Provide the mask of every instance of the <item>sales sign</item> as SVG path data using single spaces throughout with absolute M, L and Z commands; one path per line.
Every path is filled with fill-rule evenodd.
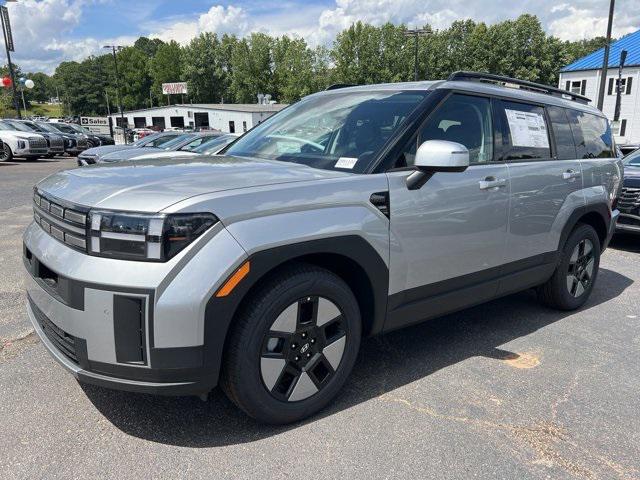
M 80 117 L 80 125 L 94 133 L 101 134 L 110 134 L 109 121 L 108 117 Z
M 162 90 L 163 94 L 167 95 L 178 94 L 188 94 L 187 82 L 176 82 L 174 83 L 162 83 Z

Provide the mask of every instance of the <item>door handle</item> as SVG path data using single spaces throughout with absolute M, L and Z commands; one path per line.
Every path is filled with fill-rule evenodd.
M 495 189 L 505 187 L 507 183 L 506 179 L 497 179 L 491 176 L 479 181 L 479 189 L 484 190 Z
M 565 180 L 570 180 L 578 178 L 581 176 L 581 173 L 573 170 L 568 170 L 562 173 L 562 178 Z

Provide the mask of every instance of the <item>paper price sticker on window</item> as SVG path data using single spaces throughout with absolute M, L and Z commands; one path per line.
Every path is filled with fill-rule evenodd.
M 336 163 L 334 168 L 353 169 L 358 160 L 358 158 L 352 157 L 340 157 Z
M 512 145 L 518 147 L 549 148 L 549 140 L 545 120 L 542 114 L 509 109 L 505 109 L 511 135 Z

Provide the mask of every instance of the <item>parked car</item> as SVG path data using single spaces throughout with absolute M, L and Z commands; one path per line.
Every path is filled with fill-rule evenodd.
M 45 124 L 55 131 L 66 134 L 68 139 L 75 140 L 72 142 L 68 141 L 65 146 L 65 151 L 71 155 L 77 155 L 88 148 L 88 137 L 83 133 L 77 131 L 68 124 L 61 122 L 50 122 Z
M 8 122 L 0 119 L 0 142 L 2 143 L 0 153 L 0 162 L 6 161 L 10 161 L 15 157 L 22 157 L 27 159 L 34 160 L 47 155 L 48 151 L 47 140 L 41 135 L 20 129 Z
M 191 133 L 184 133 L 165 143 L 156 147 L 147 147 L 121 150 L 101 156 L 95 163 L 111 163 L 129 160 L 137 160 L 141 157 L 146 158 L 151 158 L 165 152 L 187 152 L 192 150 L 200 145 L 223 135 L 221 132 L 195 132 Z
M 624 145 L 619 145 L 620 150 L 624 156 L 630 155 L 632 153 L 636 151 L 640 148 L 640 145 L 636 144 L 622 144 Z
M 145 147 L 147 148 L 158 147 L 176 138 L 182 134 L 178 132 L 162 132 L 147 136 L 140 140 L 130 144 L 122 144 L 97 147 L 86 150 L 78 156 L 78 165 L 83 166 L 90 165 L 99 162 L 101 158 L 105 155 L 119 151 L 134 149 Z
M 78 133 L 83 134 L 87 137 L 88 143 L 88 147 L 91 148 L 98 147 L 104 145 L 115 145 L 114 139 L 110 135 L 98 134 L 93 132 L 82 126 L 72 123 L 66 124 Z
M 64 142 L 64 153 L 71 155 L 75 155 L 82 151 L 78 147 L 78 137 L 74 134 L 66 133 L 54 127 L 51 123 L 47 122 L 41 122 L 37 121 L 39 122 L 34 122 L 38 127 L 46 132 L 58 135 L 62 137 Z
M 616 232 L 640 234 L 640 149 L 623 158 L 624 170 L 624 179 L 622 188 L 617 203 L 617 207 L 620 211 L 620 215 L 616 227 Z
M 560 310 L 575 310 L 587 302 L 596 282 L 601 252 L 608 246 L 619 213 L 613 206 L 623 175 L 607 119 L 582 96 L 551 87 L 504 77 L 458 72 L 445 81 L 335 88 L 306 97 L 244 134 L 218 157 L 134 162 L 60 172 L 41 181 L 35 188 L 34 221 L 24 233 L 24 260 L 27 268 L 28 314 L 39 338 L 55 359 L 80 381 L 112 388 L 152 393 L 205 395 L 218 384 L 235 404 L 260 422 L 285 423 L 304 419 L 333 401 L 355 365 L 361 338 L 393 330 L 529 288 L 536 288 L 542 302 Z
M 25 132 L 36 133 L 45 138 L 47 145 L 47 154 L 43 156 L 47 158 L 52 158 L 57 155 L 61 155 L 65 153 L 64 146 L 64 140 L 61 135 L 45 131 L 45 130 L 37 126 L 34 122 L 27 120 L 15 120 L 5 119 L 4 121 L 8 124 L 16 128 L 17 130 Z

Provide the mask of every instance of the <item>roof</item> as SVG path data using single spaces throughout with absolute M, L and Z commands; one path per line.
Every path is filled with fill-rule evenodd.
M 145 112 L 156 111 L 160 109 L 172 108 L 199 109 L 242 112 L 249 113 L 268 113 L 277 112 L 286 107 L 288 104 L 232 104 L 183 104 L 161 105 L 157 107 L 133 110 L 125 110 L 124 114 L 128 115 L 141 112 Z M 119 113 L 112 113 L 111 116 L 118 116 L 121 114 Z
M 619 67 L 620 54 L 623 49 L 627 51 L 627 58 L 625 62 L 625 66 L 640 66 L 640 29 L 637 32 L 631 33 L 611 44 L 610 50 L 608 68 L 615 68 Z M 577 60 L 561 69 L 561 72 L 565 72 L 591 70 L 597 70 L 601 69 L 604 58 L 604 48 L 602 48 L 582 58 Z

